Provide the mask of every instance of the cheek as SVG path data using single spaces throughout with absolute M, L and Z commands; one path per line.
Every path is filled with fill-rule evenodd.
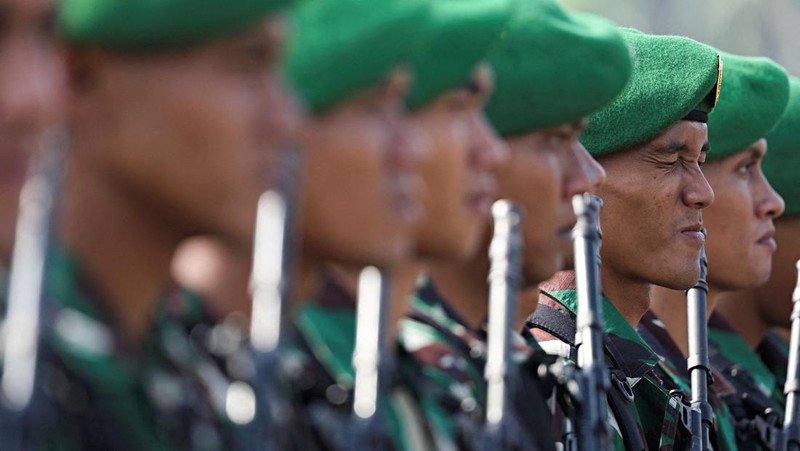
M 434 213 L 445 204 L 456 202 L 460 203 L 465 187 L 468 158 L 465 141 L 455 126 L 445 126 L 429 133 L 431 140 L 431 152 L 420 167 L 420 172 L 425 186 L 424 193 L 426 209 Z

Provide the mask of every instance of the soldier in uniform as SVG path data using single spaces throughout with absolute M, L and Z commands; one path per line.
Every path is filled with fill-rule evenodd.
M 756 286 L 764 282 L 769 275 L 771 254 L 774 250 L 773 220 L 783 212 L 783 201 L 772 189 L 761 171 L 761 163 L 767 151 L 766 135 L 777 123 L 784 111 L 789 95 L 788 77 L 782 68 L 766 58 L 744 57 L 722 53 L 725 69 L 722 82 L 725 94 L 709 117 L 709 140 L 711 145 L 707 154 L 704 172 L 715 193 L 714 204 L 703 211 L 703 222 L 708 234 L 706 249 L 709 264 L 708 279 L 708 312 L 712 311 L 721 292 Z M 765 410 L 771 408 L 777 414 L 781 409 L 770 401 L 770 391 L 778 387 L 761 388 L 749 369 L 759 359 L 730 329 L 720 317 L 711 313 L 709 337 L 709 351 L 715 376 L 713 390 L 728 407 L 714 406 L 719 410 L 717 420 L 722 431 L 735 422 L 738 447 L 744 449 L 767 443 L 768 437 L 760 437 L 755 418 L 761 414 L 760 421 L 764 421 Z M 675 307 L 685 303 L 685 292 L 656 286 L 653 291 L 652 308 L 639 325 L 640 333 L 666 361 L 670 380 L 680 389 L 688 393 L 691 389 L 686 360 L 688 353 L 687 309 Z
M 28 172 L 29 161 L 44 147 L 50 144 L 49 137 L 62 118 L 64 97 L 64 71 L 62 59 L 54 38 L 53 18 L 54 14 L 53 4 L 48 0 L 3 0 L 0 4 L 0 63 L 0 300 L 5 299 L 7 274 L 13 247 L 20 190 Z
M 607 173 L 607 180 L 596 192 L 605 201 L 600 221 L 603 232 L 601 278 L 603 293 L 603 318 L 607 334 L 605 347 L 611 380 L 609 406 L 614 415 L 612 425 L 623 439 L 624 449 L 668 449 L 677 445 L 681 406 L 653 371 L 661 359 L 634 329 L 650 306 L 652 285 L 664 285 L 683 290 L 694 285 L 699 277 L 699 257 L 703 239 L 700 233 L 701 211 L 713 202 L 713 193 L 701 170 L 708 146 L 706 121 L 717 100 L 722 67 L 717 52 L 709 47 L 684 37 L 649 35 L 625 28 L 623 35 L 637 56 L 630 83 L 615 101 L 591 116 L 581 141 L 592 156 L 598 160 Z M 575 327 L 576 297 L 574 271 L 564 271 L 543 284 L 538 308 L 528 322 L 544 350 L 570 357 Z
M 129 2 L 72 0 L 61 2 L 58 22 L 67 44 L 68 85 L 70 92 L 71 146 L 57 235 L 49 252 L 42 308 L 42 332 L 39 369 L 43 395 L 40 418 L 26 429 L 26 449 L 225 449 L 238 445 L 240 415 L 224 403 L 231 380 L 194 351 L 182 327 L 168 312 L 184 307 L 160 296 L 170 282 L 170 260 L 178 244 L 188 237 L 207 232 L 233 241 L 252 233 L 256 200 L 268 181 L 270 164 L 282 143 L 295 139 L 299 124 L 298 112 L 278 73 L 278 57 L 283 41 L 282 21 L 275 15 L 283 1 L 204 2 L 202 9 L 190 1 Z
M 589 190 L 603 179 L 604 173 L 579 144 L 578 137 L 584 125 L 584 116 L 608 102 L 622 90 L 630 74 L 631 62 L 628 48 L 612 25 L 595 17 L 571 15 L 551 0 L 516 3 L 511 21 L 502 39 L 488 55 L 497 77 L 496 91 L 486 108 L 488 116 L 509 147 L 511 157 L 497 168 L 499 196 L 517 201 L 526 209 L 523 232 L 524 250 L 524 286 L 530 286 L 544 280 L 560 266 L 571 242 L 570 233 L 575 220 L 571 207 L 571 195 Z M 486 328 L 489 290 L 487 285 L 489 233 L 479 234 L 480 248 L 462 256 L 441 251 L 453 235 L 441 226 L 435 234 L 418 244 L 418 254 L 428 259 L 426 277 L 412 299 L 410 314 L 400 324 L 400 343 L 426 378 L 434 401 L 452 417 L 452 422 L 482 415 L 486 407 Z M 515 407 L 512 420 L 522 433 L 514 445 L 522 449 L 553 449 L 555 441 L 549 429 L 533 427 L 551 421 L 543 400 L 550 393 L 535 380 L 532 354 L 537 344 L 513 333 L 514 360 L 529 371 L 521 376 L 520 388 L 511 394 Z M 445 211 L 432 211 L 425 219 L 436 224 L 444 220 Z M 426 242 L 440 243 L 439 247 L 423 246 Z
M 785 403 L 783 391 L 788 363 L 788 343 L 774 329 L 788 328 L 790 324 L 792 290 L 798 281 L 795 263 L 800 257 L 800 244 L 797 240 L 799 210 L 796 177 L 797 172 L 796 133 L 800 109 L 800 81 L 792 76 L 789 81 L 789 103 L 783 116 L 775 129 L 767 135 L 768 153 L 762 164 L 762 170 L 768 181 L 785 201 L 785 210 L 782 216 L 774 220 L 774 237 L 777 247 L 771 258 L 771 271 L 767 282 L 759 286 L 737 291 L 720 294 L 715 314 L 720 324 L 723 320 L 729 327 L 719 328 L 713 321 L 710 325 L 710 341 L 716 334 L 725 351 L 739 353 L 737 369 L 750 374 L 758 389 L 755 393 L 761 393 L 772 400 L 767 406 L 779 412 Z M 731 340 L 735 340 L 735 348 L 731 348 Z
M 367 265 L 390 268 L 409 256 L 413 245 L 413 231 L 421 214 L 419 164 L 427 153 L 427 141 L 410 119 L 404 105 L 412 85 L 413 72 L 407 63 L 429 36 L 424 26 L 429 17 L 429 4 L 424 1 L 386 0 L 312 0 L 299 4 L 290 12 L 295 31 L 287 50 L 286 71 L 313 113 L 306 136 L 304 177 L 301 186 L 297 296 L 292 305 L 293 330 L 282 353 L 291 396 L 311 430 L 314 445 L 320 449 L 341 450 L 351 447 L 354 432 L 353 414 L 355 313 L 352 308 L 341 314 L 320 308 L 319 295 L 325 265 L 334 262 L 358 268 Z M 404 389 L 389 381 L 386 402 L 376 407 L 377 428 L 370 430 L 372 446 L 400 450 L 425 449 L 428 438 L 416 405 Z

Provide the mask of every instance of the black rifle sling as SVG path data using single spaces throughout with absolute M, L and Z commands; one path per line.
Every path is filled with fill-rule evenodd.
M 646 449 L 639 426 L 633 413 L 634 406 L 633 401 L 633 393 L 622 371 L 611 369 L 611 388 L 608 393 L 608 402 L 616 420 L 624 443 L 625 449 L 630 450 L 642 450 Z M 526 324 L 528 328 L 535 328 L 545 331 L 570 346 L 570 358 L 574 359 L 578 356 L 575 341 L 575 337 L 577 329 L 576 320 L 572 314 L 567 315 L 558 310 L 543 304 L 539 304 L 535 312 L 529 316 Z

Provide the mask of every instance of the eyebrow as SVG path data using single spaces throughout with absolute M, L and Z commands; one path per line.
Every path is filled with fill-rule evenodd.
M 665 145 L 661 146 L 654 149 L 654 153 L 668 155 L 672 155 L 689 150 L 688 144 L 678 141 L 673 141 Z M 706 141 L 699 152 L 703 153 L 707 153 L 709 149 L 710 145 L 709 141 Z

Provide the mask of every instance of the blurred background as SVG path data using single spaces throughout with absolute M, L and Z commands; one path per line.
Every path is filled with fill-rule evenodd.
M 561 0 L 563 5 L 574 10 L 590 12 L 609 18 L 618 25 L 637 28 L 645 32 L 656 34 L 674 34 L 687 36 L 732 53 L 754 56 L 768 56 L 784 66 L 792 75 L 800 76 L 800 1 L 796 0 Z

